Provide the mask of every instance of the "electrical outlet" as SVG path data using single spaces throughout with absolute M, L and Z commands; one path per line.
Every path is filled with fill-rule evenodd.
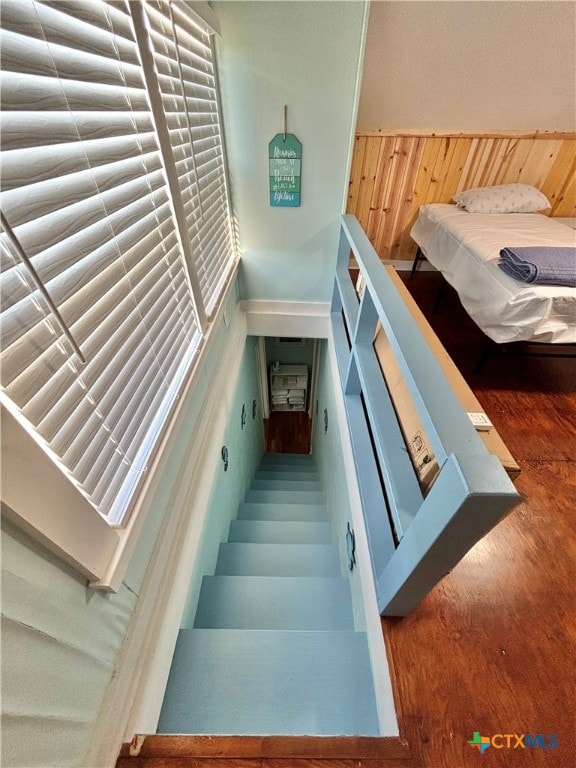
M 492 423 L 484 412 L 474 412 L 467 414 L 475 428 L 479 431 L 487 431 L 494 427 Z

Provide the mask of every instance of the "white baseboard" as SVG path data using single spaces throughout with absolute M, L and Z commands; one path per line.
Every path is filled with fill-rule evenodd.
M 413 260 L 382 260 L 382 264 L 385 266 L 393 266 L 398 271 L 411 271 L 413 264 Z M 416 271 L 437 271 L 435 267 L 430 264 L 427 260 L 420 260 Z M 351 268 L 359 269 L 359 268 L 354 259 L 352 259 L 350 264 Z
M 256 336 L 327 338 L 329 330 L 330 303 L 326 302 L 297 302 L 275 301 L 245 300 L 241 302 L 241 307 L 246 314 L 248 334 Z

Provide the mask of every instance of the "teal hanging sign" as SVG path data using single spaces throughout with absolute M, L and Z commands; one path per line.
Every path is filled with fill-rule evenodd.
M 301 188 L 301 169 L 302 147 L 301 142 L 292 134 L 280 134 L 276 135 L 269 144 L 269 172 L 270 194 L 270 205 L 274 207 L 296 207 L 300 206 Z

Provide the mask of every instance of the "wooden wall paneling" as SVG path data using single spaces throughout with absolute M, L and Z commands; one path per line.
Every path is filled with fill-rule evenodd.
M 416 139 L 402 137 L 395 149 L 397 163 L 395 178 L 388 191 L 387 220 L 387 226 L 383 236 L 383 247 L 387 254 L 386 258 L 390 259 L 394 258 L 393 251 L 399 228 L 405 223 L 398 220 L 402 210 L 402 202 L 410 193 L 407 188 L 410 175 L 410 168 L 414 148 L 416 144 Z
M 450 202 L 457 189 L 459 180 L 471 146 L 471 139 L 460 138 L 453 141 L 455 141 L 451 158 L 440 192 L 441 202 Z
M 430 202 L 444 202 L 443 197 L 446 178 L 454 153 L 457 139 L 447 137 L 442 139 L 442 143 L 436 161 L 431 180 L 429 193 L 432 199 Z
M 481 185 L 481 176 L 482 170 L 486 167 L 488 158 L 494 142 L 490 138 L 483 141 L 476 137 L 472 142 L 471 152 L 463 170 L 460 182 L 456 192 Z
M 383 199 L 391 178 L 394 172 L 394 148 L 396 139 L 393 137 L 380 138 L 380 150 L 378 160 L 378 171 L 368 214 L 368 223 L 365 230 L 373 245 L 377 242 L 379 230 L 384 224 L 386 220 L 386 204 Z
M 438 179 L 442 172 L 442 167 L 445 159 L 448 139 L 446 138 L 437 139 L 439 144 L 438 151 L 435 156 L 435 160 L 429 179 L 429 185 L 426 194 L 426 202 L 438 202 Z
M 446 192 L 445 192 L 448 173 L 454 156 L 458 139 L 447 137 L 444 144 L 441 155 L 437 158 L 438 165 L 435 171 L 435 180 L 434 201 L 439 203 L 449 201 L 445 199 Z
M 415 185 L 413 210 L 416 210 L 429 199 L 430 188 L 437 159 L 443 145 L 443 140 L 435 138 L 427 138 L 425 142 L 422 158 Z
M 508 149 L 508 140 L 498 138 L 489 140 L 488 147 L 488 154 L 484 166 L 478 169 L 480 174 L 479 182 L 477 186 L 489 186 L 495 184 L 496 177 L 496 173 L 500 165 L 505 164 L 508 157 L 507 153 Z
M 402 186 L 402 193 L 400 201 L 394 221 L 394 229 L 390 254 L 390 258 L 395 259 L 401 258 L 402 241 L 406 227 L 407 217 L 412 204 L 412 200 L 414 193 L 414 186 L 418 172 L 418 168 L 422 155 L 423 140 L 420 137 L 415 139 L 405 139 L 404 142 L 409 142 L 405 165 L 404 182 Z
M 421 155 L 419 166 L 416 171 L 416 177 L 412 197 L 412 203 L 407 213 L 406 224 L 403 231 L 401 251 L 396 258 L 400 259 L 412 259 L 416 251 L 416 245 L 410 236 L 410 230 L 416 218 L 421 205 L 428 201 L 436 162 L 444 144 L 443 139 L 422 137 Z
M 429 189 L 437 158 L 443 144 L 442 139 L 434 138 L 426 138 L 425 145 L 419 171 L 416 182 L 415 189 L 414 203 L 417 208 L 428 200 Z
M 508 148 L 508 141 L 498 138 L 490 140 L 488 146 L 488 154 L 484 166 L 479 168 L 480 177 L 478 186 L 486 186 L 495 184 L 495 174 L 500 164 L 505 164 L 507 159 L 506 152 Z
M 417 192 L 416 185 L 425 146 L 425 141 L 421 138 L 419 143 L 415 150 L 410 166 L 410 180 L 406 187 L 402 203 L 402 213 L 399 220 L 400 225 L 397 229 L 397 233 L 392 254 L 392 259 L 400 259 L 404 258 L 403 254 L 410 249 L 411 243 L 411 239 L 406 237 L 410 227 L 409 223 L 412 219 L 412 212 L 417 206 L 415 200 Z
M 365 229 L 368 223 L 373 194 L 378 168 L 378 162 L 380 154 L 380 146 L 383 139 L 378 139 L 368 138 L 366 144 L 364 158 L 362 169 L 360 190 L 358 196 L 358 211 L 357 218 Z
M 493 143 L 493 150 L 489 161 L 484 170 L 484 178 L 483 185 L 489 186 L 505 182 L 500 180 L 505 179 L 509 169 L 517 143 L 514 139 L 496 139 Z
M 517 139 L 509 139 L 500 141 L 500 150 L 499 154 L 502 158 L 501 162 L 495 161 L 490 168 L 490 184 L 510 183 L 514 183 L 518 181 L 517 175 L 522 165 L 525 149 L 524 143 Z
M 497 173 L 495 183 L 499 184 L 508 183 L 523 183 L 528 175 L 524 171 L 528 159 L 532 143 L 530 140 L 518 140 L 513 143 L 509 150 L 508 154 L 507 161 Z
M 542 187 L 543 192 L 552 204 L 551 216 L 576 216 L 576 142 L 564 141 L 555 159 L 552 167 Z
M 564 186 L 562 201 L 558 204 L 554 215 L 559 216 L 565 216 L 572 217 L 576 216 L 576 167 L 575 172 L 571 177 L 567 179 L 565 187 Z
M 372 201 L 373 213 L 373 224 L 372 228 L 373 238 L 372 243 L 378 252 L 382 254 L 382 258 L 389 258 L 387 254 L 388 234 L 390 223 L 390 212 L 392 208 L 392 194 L 394 189 L 400 182 L 398 168 L 401 137 L 395 136 L 384 139 L 384 150 L 382 154 L 382 167 L 381 182 L 377 190 L 377 197 Z
M 528 156 L 522 172 L 522 182 L 532 184 L 539 189 L 542 189 L 558 155 L 562 148 L 563 142 L 558 140 L 556 141 L 550 140 L 544 143 L 537 141 L 530 142 L 530 148 Z
M 516 182 L 531 184 L 542 190 L 552 203 L 551 216 L 576 216 L 576 140 L 571 134 L 517 134 L 487 135 L 455 134 L 422 136 L 415 133 L 406 132 L 397 135 L 376 133 L 357 136 L 352 170 L 348 211 L 356 215 L 381 258 L 396 260 L 412 259 L 416 249 L 409 232 L 423 203 L 449 203 L 455 193 L 469 188 Z
M 393 243 L 390 258 L 395 259 L 399 259 L 403 258 L 402 254 L 406 246 L 406 242 L 405 238 L 407 226 L 410 222 L 414 196 L 414 190 L 420 164 L 422 157 L 425 141 L 423 137 L 419 137 L 415 140 L 411 140 L 409 160 L 407 165 L 405 182 L 395 224 Z
M 364 154 L 367 140 L 367 136 L 356 136 L 354 146 L 353 156 L 351 170 L 351 177 L 349 187 L 348 202 L 347 211 L 357 216 L 357 211 L 358 197 L 361 181 L 362 170 L 364 159 Z
M 398 137 L 394 140 L 393 161 L 393 172 L 392 182 L 387 187 L 385 191 L 385 198 L 382 202 L 382 206 L 385 211 L 384 222 L 385 226 L 380 229 L 378 235 L 377 246 L 383 254 L 386 254 L 385 258 L 391 259 L 390 251 L 394 234 L 395 216 L 401 199 L 405 166 L 405 150 L 403 137 Z

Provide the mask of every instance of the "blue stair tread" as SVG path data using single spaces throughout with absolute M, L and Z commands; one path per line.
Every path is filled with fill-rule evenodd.
M 276 465 L 280 464 L 287 465 L 293 465 L 310 466 L 317 467 L 314 458 L 309 454 L 270 453 L 263 454 L 261 461 L 261 465 Z
M 338 549 L 334 544 L 295 544 L 289 545 L 279 544 L 229 543 L 222 543 L 220 547 L 216 570 L 216 575 L 292 576 L 341 576 L 341 570 Z
M 303 480 L 276 480 L 278 479 L 264 480 L 256 478 L 251 481 L 250 490 L 271 490 L 280 492 L 289 491 L 309 491 L 322 492 L 322 485 L 316 480 L 307 481 Z
M 312 477 L 318 477 L 318 470 L 316 464 L 282 464 L 278 462 L 272 462 L 270 463 L 262 462 L 257 469 L 257 474 L 266 475 L 272 475 L 279 473 L 286 475 L 300 476 L 305 475 Z
M 314 504 L 321 504 L 325 503 L 325 498 L 322 491 L 276 490 L 253 490 L 249 489 L 245 495 L 245 502 L 279 502 L 305 504 L 307 503 Z
M 301 480 L 308 481 L 319 480 L 319 476 L 317 472 L 308 470 L 302 471 L 295 469 L 291 471 L 286 471 L 282 468 L 278 469 L 274 468 L 268 468 L 264 470 L 258 470 L 255 474 L 255 479 L 264 480 L 287 480 L 297 482 L 295 481 Z
M 378 736 L 379 731 L 366 637 L 364 633 L 351 632 L 211 630 L 180 630 L 157 733 L 172 734 L 302 735 L 334 736 L 341 735 Z
M 349 583 L 348 579 L 342 577 L 224 576 L 204 576 L 194 624 L 195 628 L 294 630 L 354 630 L 354 624 Z
M 228 539 L 229 542 L 275 543 L 294 544 L 332 544 L 330 524 L 326 522 L 274 521 L 264 520 L 236 520 L 231 522 Z
M 237 519 L 242 520 L 268 520 L 314 522 L 312 521 L 321 522 L 327 521 L 327 513 L 325 505 L 313 505 L 307 504 L 303 505 L 295 504 L 271 503 L 272 502 L 264 503 L 251 502 L 239 504 Z

